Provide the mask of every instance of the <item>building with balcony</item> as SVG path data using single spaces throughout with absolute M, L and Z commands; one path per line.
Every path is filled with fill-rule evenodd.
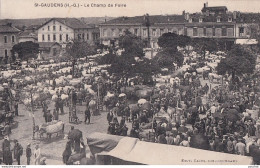
M 100 25 L 100 39 L 102 44 L 107 45 L 116 45 L 118 41 L 118 38 L 127 30 L 131 32 L 133 34 L 141 38 L 149 45 L 153 48 L 157 48 L 157 41 L 160 36 L 164 33 L 169 32 L 173 32 L 177 34 L 182 35 L 184 34 L 184 25 L 185 20 L 183 16 L 181 15 L 170 15 L 166 16 L 158 15 L 153 16 L 143 15 L 145 16 L 127 17 L 120 17 L 101 24 Z M 151 42 L 148 44 L 148 40 L 149 41 Z
M 100 25 L 100 38 L 101 42 L 105 45 L 116 45 L 119 37 L 123 34 L 125 30 L 129 30 L 133 34 L 139 37 L 145 41 L 149 43 L 148 47 L 156 48 L 158 47 L 157 42 L 158 38 L 164 33 L 171 32 L 181 35 L 186 35 L 192 38 L 208 38 L 221 39 L 225 44 L 232 45 L 236 39 L 247 38 L 251 38 L 252 33 L 251 31 L 251 27 L 259 22 L 259 14 L 249 14 L 237 12 L 229 12 L 226 6 L 222 6 L 208 7 L 208 3 L 205 3 L 203 8 L 202 8 L 201 12 L 195 13 L 190 14 L 183 11 L 182 15 L 156 15 L 150 16 L 148 15 L 132 17 L 120 17 L 101 24 Z

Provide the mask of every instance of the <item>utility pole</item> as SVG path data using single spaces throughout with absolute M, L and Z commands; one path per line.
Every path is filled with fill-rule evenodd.
M 145 25 L 147 28 L 148 38 L 148 42 L 147 47 L 150 48 L 150 28 L 151 24 L 150 26 L 149 14 L 146 14 L 145 17 Z

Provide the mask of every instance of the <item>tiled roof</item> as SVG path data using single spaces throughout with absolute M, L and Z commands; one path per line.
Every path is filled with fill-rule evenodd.
M 12 26 L 8 25 L 0 25 L 0 33 L 15 33 L 20 32 L 20 30 Z
M 185 21 L 185 19 L 183 15 L 170 15 L 166 16 L 162 15 L 152 15 L 148 17 L 151 25 L 155 24 L 156 22 L 157 24 L 164 23 L 184 23 Z M 145 16 L 137 16 L 135 17 L 121 17 L 114 19 L 111 20 L 101 24 L 101 25 L 112 24 L 145 24 Z
M 238 12 L 236 21 L 239 23 L 260 23 L 260 13 L 239 13 Z
M 30 31 L 24 31 L 19 33 L 19 37 L 35 37 L 36 38 L 37 37 L 37 33 Z
M 39 27 L 38 28 L 38 29 L 50 22 L 50 21 L 55 20 L 73 29 L 80 29 L 93 28 L 93 26 L 85 24 L 85 23 L 80 20 L 76 18 L 53 18 L 49 20 Z

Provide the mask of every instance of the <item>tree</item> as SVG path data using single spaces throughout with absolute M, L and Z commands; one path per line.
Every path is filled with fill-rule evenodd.
M 172 68 L 173 70 L 173 63 L 175 63 L 179 66 L 181 66 L 183 63 L 184 59 L 183 54 L 178 51 L 176 51 L 173 49 L 167 48 L 162 51 L 157 53 L 157 54 L 153 59 L 153 61 L 158 62 L 159 67 L 162 68 L 167 68 L 171 70 Z
M 113 50 L 110 50 L 109 53 L 103 56 L 97 57 L 95 60 L 99 65 L 110 64 L 114 63 L 117 56 L 113 53 Z
M 22 60 L 24 60 L 28 62 L 29 59 L 34 58 L 34 59 L 37 58 L 37 54 L 39 53 L 39 45 L 40 44 L 36 43 L 30 41 L 26 41 L 28 42 L 22 42 L 14 45 L 11 51 L 12 55 L 13 58 L 16 52 L 17 53 L 19 58 Z
M 177 47 L 184 47 L 189 44 L 190 39 L 186 36 L 180 36 L 174 33 L 168 32 L 170 33 L 164 33 L 158 40 L 158 44 L 162 49 L 162 51 L 158 52 L 156 56 L 154 57 L 154 61 L 157 61 L 160 67 L 161 68 L 165 68 L 172 69 L 173 67 L 173 63 L 177 63 L 178 66 L 181 66 L 183 63 L 184 57 L 182 53 L 178 51 Z
M 74 74 L 75 64 L 79 58 L 82 58 L 87 57 L 87 56 L 96 54 L 96 47 L 94 46 L 88 45 L 90 44 L 85 41 L 74 40 L 74 41 L 66 46 L 66 51 L 68 55 L 72 62 L 72 75 L 74 78 Z
M 123 56 L 126 52 L 128 54 L 125 56 L 129 56 L 133 58 L 136 57 L 142 58 L 143 56 L 144 58 L 144 51 L 143 53 L 144 43 L 141 38 L 138 37 L 134 35 L 130 32 L 129 31 L 125 31 L 125 34 L 118 39 L 119 43 L 119 47 L 125 51 L 122 54 Z
M 249 50 L 248 50 L 241 46 L 237 45 L 235 45 L 228 53 L 226 57 L 227 58 L 222 59 L 216 68 L 218 74 L 223 75 L 227 73 L 227 74 L 232 75 L 232 79 L 233 83 L 235 81 L 235 77 L 241 76 L 244 74 L 248 74 L 253 73 L 256 63 L 256 55 Z
M 217 42 L 213 39 L 205 38 L 195 38 L 197 39 L 193 39 L 192 44 L 192 45 L 198 53 L 202 54 L 204 59 L 205 59 L 206 53 L 206 51 L 209 51 L 209 53 L 213 53 L 211 52 L 216 51 L 218 50 L 217 46 L 218 46 Z
M 256 24 L 249 25 L 250 33 L 252 39 L 256 39 L 257 41 L 256 47 L 257 47 L 256 51 L 259 52 L 260 50 L 260 23 Z
M 143 50 L 144 44 L 142 40 L 138 37 L 132 34 L 128 31 L 126 31 L 124 35 L 119 38 L 119 48 L 123 51 L 121 55 L 117 55 L 111 52 L 105 56 L 104 60 L 106 60 L 106 63 L 111 63 L 111 67 L 107 70 L 111 73 L 112 73 L 119 78 L 123 79 L 125 82 L 131 77 L 138 75 L 142 77 L 147 84 L 150 80 L 152 75 L 158 70 L 151 61 L 145 58 L 144 59 L 144 54 Z

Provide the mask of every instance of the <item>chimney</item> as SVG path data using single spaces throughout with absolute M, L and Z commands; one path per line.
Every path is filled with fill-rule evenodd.
M 204 3 L 204 8 L 206 8 L 206 3 Z
M 185 9 L 182 13 L 183 16 L 185 16 Z
M 233 14 L 233 19 L 236 19 L 237 17 L 237 11 L 234 11 Z
M 190 16 L 189 18 L 189 13 L 185 13 L 185 20 L 189 20 Z

